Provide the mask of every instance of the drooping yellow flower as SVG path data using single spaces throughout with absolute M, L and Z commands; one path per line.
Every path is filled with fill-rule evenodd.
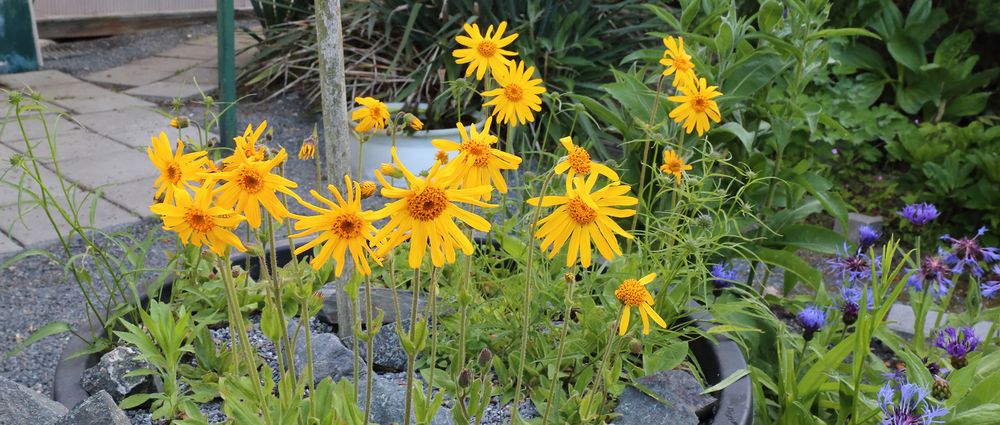
M 371 181 L 365 181 L 360 184 L 359 191 L 362 199 L 366 199 L 374 195 L 377 189 L 377 185 Z
M 529 205 L 540 207 L 559 206 L 552 213 L 539 221 L 539 227 L 533 237 L 542 240 L 540 248 L 544 251 L 551 247 L 549 258 L 554 257 L 569 240 L 566 264 L 568 268 L 578 260 L 585 267 L 590 267 L 592 256 L 592 242 L 602 257 L 609 260 L 622 254 L 615 235 L 631 239 L 634 237 L 614 222 L 613 218 L 630 217 L 636 213 L 635 208 L 613 208 L 633 206 L 638 203 L 637 198 L 625 195 L 630 191 L 629 186 L 614 182 L 592 193 L 599 174 L 593 173 L 585 180 L 579 176 L 567 181 L 566 194 L 562 196 L 548 196 L 532 198 L 527 201 Z
M 666 76 L 673 74 L 672 86 L 677 87 L 694 84 L 696 77 L 694 70 L 694 65 L 691 61 L 691 56 L 687 54 L 684 48 L 683 37 L 677 37 L 669 36 L 663 39 L 663 43 L 666 49 L 659 63 L 667 67 L 662 74 Z
M 267 127 L 267 120 L 260 123 L 256 129 L 253 129 L 252 124 L 248 124 L 242 136 L 237 136 L 234 138 L 235 146 L 233 154 L 223 159 L 223 171 L 229 171 L 243 164 L 253 161 L 261 161 L 265 159 L 267 149 L 262 146 L 258 148 L 257 143 Z
M 178 190 L 175 194 L 173 203 L 164 202 L 152 205 L 149 210 L 161 217 L 164 224 L 163 229 L 177 233 L 182 243 L 200 247 L 206 244 L 210 250 L 220 255 L 225 255 L 226 248 L 233 247 L 240 251 L 246 250 L 240 240 L 232 231 L 244 218 L 227 208 L 211 204 L 215 183 L 210 181 L 194 190 L 194 200 L 186 190 Z
M 465 188 L 476 187 L 486 185 L 496 188 L 499 193 L 507 193 L 508 187 L 502 174 L 503 170 L 513 170 L 517 169 L 522 160 L 517 156 L 492 147 L 497 141 L 497 136 L 489 134 L 489 129 L 492 123 L 492 117 L 486 119 L 483 131 L 479 132 L 474 126 L 470 126 L 468 130 L 460 123 L 456 124 L 462 139 L 462 143 L 441 139 L 432 140 L 433 145 L 444 151 L 458 151 L 457 156 L 450 161 L 449 172 L 456 174 L 455 185 Z M 492 190 L 484 195 L 483 200 L 487 201 L 491 199 Z
M 677 155 L 674 150 L 670 149 L 663 152 L 663 163 L 660 168 L 662 172 L 674 175 L 678 186 L 681 182 L 682 172 L 693 169 L 691 165 L 687 164 L 679 157 Z
M 417 117 L 411 114 L 407 114 L 407 121 L 409 126 L 415 131 L 419 131 L 423 129 L 424 123 Z
M 363 133 L 372 130 L 377 131 L 385 128 L 389 117 L 389 112 L 387 107 L 383 102 L 371 97 L 356 97 L 355 102 L 362 105 L 352 113 L 351 119 L 359 122 L 355 128 L 356 132 Z
M 541 86 L 542 79 L 531 79 L 534 72 L 534 67 L 526 67 L 524 61 L 513 62 L 498 72 L 494 72 L 495 79 L 502 87 L 482 93 L 483 97 L 493 97 L 483 106 L 494 106 L 493 115 L 497 117 L 499 122 L 512 125 L 522 124 L 535 121 L 533 111 L 537 112 L 541 110 L 541 99 L 538 95 L 545 92 L 545 88 Z
M 356 268 L 363 275 L 371 275 L 371 269 L 367 259 L 373 253 L 369 245 L 376 230 L 372 223 L 373 212 L 361 209 L 361 191 L 358 183 L 344 176 L 347 198 L 342 197 L 338 188 L 333 185 L 328 185 L 328 190 L 333 193 L 336 202 L 331 201 L 314 190 L 309 191 L 312 196 L 327 207 L 318 206 L 303 200 L 298 200 L 302 205 L 319 214 L 311 216 L 298 216 L 294 228 L 300 232 L 289 236 L 293 238 L 299 238 L 318 233 L 319 235 L 295 250 L 296 256 L 322 243 L 323 247 L 310 263 L 314 269 L 320 269 L 332 256 L 336 261 L 335 273 L 338 278 L 343 273 L 345 253 L 349 253 Z
M 184 143 L 178 140 L 176 152 L 171 151 L 170 143 L 165 133 L 161 132 L 158 137 L 151 137 L 152 147 L 147 149 L 148 156 L 153 165 L 160 171 L 160 176 L 155 180 L 154 185 L 157 189 L 154 196 L 157 200 L 161 198 L 166 202 L 172 202 L 175 192 L 183 191 L 193 187 L 190 182 L 199 180 L 199 176 L 205 163 L 207 163 L 206 152 L 201 151 L 184 154 Z
M 452 176 L 446 173 L 438 166 L 432 167 L 426 178 L 415 176 L 401 163 L 393 147 L 392 156 L 408 183 L 408 189 L 393 187 L 378 170 L 375 174 L 383 186 L 381 193 L 386 198 L 397 199 L 373 214 L 374 221 L 388 217 L 389 221 L 379 230 L 374 239 L 380 242 L 379 255 L 385 255 L 393 248 L 408 240 L 411 244 L 407 262 L 411 268 L 418 268 L 429 249 L 433 266 L 439 267 L 456 260 L 456 248 L 470 256 L 474 251 L 474 247 L 455 223 L 456 218 L 474 229 L 485 232 L 491 228 L 490 222 L 460 207 L 455 203 L 463 203 L 485 207 L 495 206 L 479 201 L 481 197 L 492 189 L 486 186 L 457 189 L 452 187 Z
M 493 33 L 494 28 L 491 24 L 487 29 L 485 36 L 481 34 L 479 26 L 475 24 L 465 24 L 464 28 L 468 36 L 460 35 L 456 37 L 457 43 L 467 48 L 457 49 L 452 52 L 457 64 L 469 64 L 465 76 L 469 78 L 475 71 L 477 80 L 481 80 L 488 68 L 495 75 L 504 68 L 511 60 L 505 56 L 517 56 L 516 52 L 502 49 L 518 38 L 518 33 L 513 33 L 506 37 L 502 36 L 507 26 L 507 22 L 501 22 L 497 28 L 497 33 Z
M 315 158 L 316 154 L 316 140 L 310 137 L 303 140 L 302 144 L 298 153 L 298 160 L 310 160 Z
M 681 86 L 677 89 L 684 95 L 667 97 L 670 101 L 682 103 L 670 112 L 669 117 L 674 119 L 678 123 L 682 122 L 686 133 L 689 134 L 696 129 L 700 137 L 710 128 L 709 118 L 718 123 L 722 118 L 717 104 L 713 99 L 723 94 L 714 86 L 708 86 L 705 78 L 699 78 L 692 85 Z
M 577 176 L 582 177 L 586 177 L 593 173 L 603 175 L 613 181 L 619 181 L 620 177 L 615 171 L 603 164 L 592 161 L 589 152 L 584 148 L 574 144 L 571 137 L 567 136 L 560 139 L 560 142 L 568 152 L 564 160 L 558 163 L 554 169 L 555 173 L 560 174 L 568 171 L 567 178 L 571 180 Z
M 648 318 L 652 318 L 654 322 L 662 328 L 666 328 L 666 323 L 655 311 L 652 307 L 654 300 L 645 286 L 656 278 L 656 273 L 651 273 L 638 280 L 634 279 L 627 279 L 615 290 L 615 296 L 623 305 L 622 314 L 619 321 L 619 335 L 624 336 L 627 330 L 630 318 L 630 307 L 636 307 L 639 311 L 643 326 L 642 335 L 648 335 L 650 327 Z
M 279 222 L 290 215 L 285 206 L 276 196 L 276 191 L 300 199 L 291 189 L 297 187 L 296 183 L 281 176 L 272 173 L 272 169 L 284 161 L 288 156 L 283 148 L 274 158 L 264 161 L 245 163 L 232 170 L 219 173 L 218 177 L 226 181 L 219 189 L 219 204 L 231 207 L 235 205 L 234 209 L 236 213 L 245 215 L 250 226 L 254 228 L 259 228 L 261 221 L 260 207 L 262 206 Z
M 173 128 L 177 129 L 181 129 L 185 128 L 189 126 L 189 119 L 184 116 L 179 116 L 179 117 L 171 119 L 169 125 Z

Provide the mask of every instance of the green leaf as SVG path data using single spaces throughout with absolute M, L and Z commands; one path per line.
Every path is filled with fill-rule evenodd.
M 135 394 L 128 397 L 121 401 L 119 405 L 120 408 L 126 410 L 134 408 L 139 406 L 145 403 L 151 399 L 157 398 L 160 394 Z
M 762 261 L 766 263 L 781 267 L 785 270 L 786 274 L 791 273 L 815 290 L 822 285 L 822 273 L 814 268 L 801 258 L 789 251 L 758 247 L 752 251 Z
M 64 322 L 50 322 L 34 332 L 20 344 L 15 347 L 4 355 L 4 360 L 8 359 L 18 354 L 31 345 L 38 341 L 47 337 L 71 331 L 72 329 L 68 323 Z
M 730 121 L 716 128 L 712 133 L 727 133 L 733 135 L 740 141 L 747 153 L 752 153 L 753 143 L 755 138 L 753 133 L 748 131 L 739 123 L 734 121 Z
M 793 224 L 780 229 L 781 237 L 775 241 L 782 244 L 825 254 L 836 254 L 846 241 L 843 235 L 826 228 L 808 224 Z
M 847 228 L 848 215 L 847 204 L 834 192 L 828 191 L 830 187 L 830 183 L 820 176 L 810 172 L 806 172 L 795 177 L 794 181 L 800 185 L 821 203 L 826 211 L 840 221 L 844 228 Z
M 960 412 L 948 417 L 946 424 L 963 425 L 993 425 L 1000 424 L 1000 404 L 990 403 L 976 406 L 971 409 Z
M 643 356 L 643 371 L 646 375 L 650 375 L 660 371 L 673 369 L 683 362 L 688 353 L 688 343 L 685 341 L 678 341 L 656 349 L 653 353 Z
M 990 92 L 980 92 L 959 97 L 946 105 L 945 112 L 945 116 L 956 117 L 962 117 L 976 115 L 982 112 L 985 108 L 988 100 L 990 96 Z
M 930 17 L 932 6 L 930 0 L 915 0 L 912 5 L 905 20 L 905 25 L 903 26 L 907 29 L 914 28 L 925 23 L 928 17 Z
M 903 34 L 898 34 L 887 42 L 886 46 L 890 54 L 895 60 L 911 70 L 919 72 L 920 68 L 925 62 L 926 56 L 922 45 L 918 43 L 907 35 Z
M 749 374 L 749 371 L 746 369 L 741 369 L 734 372 L 727 377 L 722 380 L 718 383 L 702 391 L 701 394 L 708 394 L 723 389 L 736 382 L 736 381 Z
M 721 84 L 721 90 L 726 96 L 737 97 L 752 95 L 774 79 L 782 67 L 781 57 L 772 52 L 756 52 L 747 57 L 742 61 L 727 69 L 720 78 Z
M 811 400 L 819 388 L 820 385 L 828 379 L 829 372 L 837 368 L 852 351 L 856 342 L 856 338 L 857 334 L 851 334 L 830 350 L 811 366 L 799 382 L 797 388 L 797 394 L 798 400 Z
M 761 4 L 757 17 L 758 27 L 761 32 L 773 33 L 774 28 L 782 18 L 782 16 L 784 9 L 779 2 L 772 0 L 767 0 Z
M 837 28 L 835 29 L 825 29 L 809 34 L 806 38 L 806 40 L 810 40 L 837 37 L 846 37 L 863 36 L 877 39 L 881 39 L 877 34 L 861 28 Z
M 669 25 L 674 31 L 679 32 L 683 31 L 681 24 L 671 12 L 664 8 L 655 4 L 648 3 L 641 5 L 644 7 L 655 15 L 661 20 Z

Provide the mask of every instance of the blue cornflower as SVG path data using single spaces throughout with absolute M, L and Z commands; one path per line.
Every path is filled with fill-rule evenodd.
M 936 284 L 936 287 L 931 287 L 935 296 L 940 297 L 946 295 L 953 285 L 951 278 L 952 270 L 948 265 L 945 259 L 946 253 L 939 247 L 937 256 L 928 256 L 923 258 L 922 263 L 919 269 L 908 268 L 906 272 L 913 272 L 907 280 L 907 284 L 914 288 L 918 292 L 924 290 L 924 285 L 931 285 Z
M 725 262 L 721 262 L 714 265 L 711 270 L 711 274 L 715 279 L 711 281 L 716 289 L 721 289 L 731 287 L 739 278 L 739 274 L 732 265 L 726 264 Z
M 839 306 L 842 313 L 842 320 L 845 325 L 850 325 L 856 322 L 860 309 L 860 304 L 862 296 L 864 292 L 862 288 L 851 286 L 843 286 L 840 290 L 840 294 Z M 867 290 L 867 310 L 872 310 L 874 306 L 872 292 L 869 287 Z
M 928 203 L 908 204 L 902 209 L 896 213 L 914 225 L 919 226 L 925 225 L 939 216 L 940 214 L 934 205 Z
M 847 282 L 867 282 L 872 280 L 872 269 L 874 268 L 876 276 L 880 273 L 880 258 L 877 256 L 873 258 L 863 252 L 859 251 L 852 255 L 847 255 L 850 251 L 846 243 L 842 249 L 838 249 L 838 256 L 827 261 L 831 271 L 840 274 L 841 278 Z
M 803 336 L 807 342 L 812 339 L 814 333 L 822 328 L 826 323 L 826 311 L 815 306 L 807 306 L 797 314 L 797 321 L 803 329 Z
M 945 350 L 951 358 L 952 365 L 955 369 L 959 369 L 965 366 L 967 362 L 966 356 L 970 353 L 976 350 L 980 341 L 975 335 L 972 327 L 964 327 L 959 329 L 949 326 L 942 330 L 935 332 L 935 338 L 934 345 Z
M 957 274 L 961 274 L 965 266 L 969 266 L 971 274 L 977 278 L 982 277 L 984 270 L 980 265 L 980 261 L 984 261 L 988 264 L 1000 261 L 1000 251 L 994 247 L 981 247 L 976 239 L 988 231 L 986 227 L 981 227 L 975 236 L 971 238 L 956 239 L 946 234 L 941 237 L 942 241 L 950 242 L 952 250 L 950 254 L 946 259 L 953 268 L 953 272 Z
M 859 251 L 865 251 L 877 242 L 881 235 L 878 229 L 867 225 L 858 228 Z
M 881 425 L 927 425 L 941 422 L 939 418 L 947 414 L 947 409 L 938 405 L 928 398 L 928 391 L 912 383 L 900 383 L 898 391 L 894 388 L 893 381 L 885 383 L 878 393 L 878 401 L 879 407 L 883 414 Z M 899 393 L 898 400 L 895 394 Z
M 992 273 L 997 280 L 990 280 L 980 285 L 981 295 L 986 298 L 992 298 L 1000 294 L 1000 265 L 994 265 L 992 269 Z

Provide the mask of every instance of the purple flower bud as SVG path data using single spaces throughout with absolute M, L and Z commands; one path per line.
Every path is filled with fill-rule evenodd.
M 711 281 L 716 289 L 722 289 L 730 287 L 739 279 L 739 275 L 734 267 L 724 262 L 713 265 L 711 270 L 711 274 L 715 279 Z
M 907 205 L 901 210 L 896 213 L 916 226 L 921 226 L 926 224 L 938 217 L 940 214 L 934 205 L 927 203 L 920 203 Z
M 808 341 L 812 339 L 814 333 L 822 328 L 826 323 L 826 312 L 823 310 L 815 306 L 807 306 L 797 314 L 797 321 L 804 331 L 802 336 Z
M 865 251 L 877 242 L 881 235 L 880 231 L 870 226 L 866 225 L 861 227 L 858 229 L 859 245 L 859 251 Z

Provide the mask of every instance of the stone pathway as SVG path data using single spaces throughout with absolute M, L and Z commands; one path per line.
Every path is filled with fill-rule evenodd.
M 24 116 L 24 130 L 34 156 L 42 160 L 41 179 L 50 189 L 60 188 L 58 176 L 63 176 L 68 188 L 68 196 L 59 189 L 56 197 L 61 206 L 74 205 L 82 225 L 105 229 L 133 223 L 151 215 L 148 209 L 152 199 L 153 185 L 158 173 L 150 164 L 145 149 L 150 143 L 151 136 L 169 130 L 167 116 L 154 101 L 163 104 L 175 98 L 200 97 L 199 89 L 207 94 L 217 89 L 216 44 L 213 36 L 196 39 L 157 54 L 125 65 L 87 75 L 81 80 L 62 72 L 50 70 L 0 76 L 0 86 L 8 90 L 29 88 L 39 94 L 48 108 L 44 115 L 50 136 L 54 143 L 58 162 L 54 162 L 42 118 L 35 111 Z M 13 116 L 7 116 L 10 105 L 6 96 L 0 96 L 0 178 L 0 260 L 24 249 L 53 242 L 59 238 L 48 218 L 29 193 L 38 189 L 37 185 L 6 161 L 14 155 L 29 153 L 22 132 Z M 237 52 L 253 43 L 249 36 L 237 35 Z M 252 57 L 252 50 L 237 56 L 237 66 L 247 63 Z M 64 236 L 70 227 L 61 217 L 55 217 L 59 229 Z

